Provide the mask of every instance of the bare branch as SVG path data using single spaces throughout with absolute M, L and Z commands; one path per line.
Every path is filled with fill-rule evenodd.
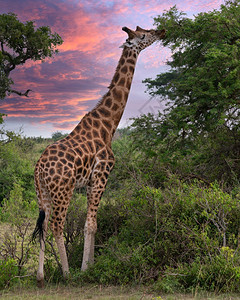
M 50 241 L 48 240 L 45 241 L 50 245 L 52 252 L 51 252 L 54 256 L 60 271 L 62 271 L 62 269 L 61 264 L 59 260 L 55 249 L 54 250 L 53 240 L 51 239 Z
M 23 93 L 15 90 L 9 90 L 10 93 L 14 93 L 20 96 L 22 96 L 29 97 L 28 93 L 33 90 L 29 89 L 27 91 Z

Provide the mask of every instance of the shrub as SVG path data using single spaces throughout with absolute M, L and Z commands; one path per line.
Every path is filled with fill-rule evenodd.
M 16 282 L 18 273 L 18 269 L 16 261 L 13 259 L 9 258 L 8 260 L 4 260 L 0 261 L 0 289 L 2 289 L 8 287 L 15 282 Z
M 176 268 L 168 267 L 164 273 L 164 275 L 160 277 L 154 286 L 157 291 L 170 292 L 182 291 L 203 290 L 218 293 L 240 292 L 239 284 L 240 272 L 240 255 L 228 247 L 223 247 L 220 252 L 220 253 L 215 256 L 211 257 L 198 258 L 190 264 L 181 264 Z
M 81 260 L 83 253 L 84 229 L 86 219 L 87 205 L 87 201 L 85 196 L 74 193 L 74 194 L 69 206 L 66 219 L 64 232 L 66 249 L 69 263 L 70 267 L 75 268 L 79 268 L 81 265 Z
M 25 222 L 26 218 L 33 218 L 37 217 L 37 203 L 35 199 L 33 200 L 26 200 L 24 197 L 23 190 L 24 190 L 20 183 L 14 183 L 13 186 L 12 190 L 11 190 L 8 198 L 4 198 L 3 200 L 2 207 L 0 207 L 0 220 L 3 221 L 11 222 L 11 224 L 18 224 L 23 221 Z
M 15 183 L 11 191 L 8 199 L 4 199 L 2 208 L 0 206 L 0 220 L 5 222 L 1 225 L 5 230 L 1 232 L 0 245 L 0 259 L 5 267 L 8 268 L 8 261 L 13 271 L 17 270 L 17 274 L 20 278 L 28 270 L 27 276 L 31 276 L 28 273 L 33 272 L 34 256 L 34 246 L 30 243 L 31 235 L 35 221 L 35 217 L 37 217 L 37 205 L 36 201 L 28 201 L 23 198 L 23 189 L 20 184 Z M 14 261 L 14 267 L 12 266 Z
M 22 192 L 25 199 L 32 200 L 36 198 L 34 188 L 34 169 L 32 163 L 27 156 L 28 152 L 25 147 L 21 148 L 21 144 L 22 140 L 19 138 L 4 144 L 0 143 L 0 204 L 4 198 L 9 198 L 10 192 L 14 187 L 14 184 L 20 184 L 23 188 Z
M 198 287 L 212 291 L 224 291 L 236 289 L 236 285 L 228 283 L 230 277 L 237 279 L 240 265 L 238 255 L 234 255 L 234 262 L 226 255 L 228 249 L 238 249 L 238 233 L 240 214 L 238 199 L 223 191 L 216 183 L 206 187 L 200 182 L 189 184 L 180 181 L 175 178 L 171 178 L 164 189 L 156 189 L 148 187 L 137 188 L 132 185 L 128 198 L 123 196 L 124 192 L 120 192 L 113 200 L 103 201 L 99 210 L 99 225 L 101 241 L 101 248 L 96 252 L 95 263 L 80 279 L 103 284 L 125 284 L 133 282 L 144 283 L 158 280 L 158 288 L 165 291 L 184 290 Z M 170 273 L 182 274 L 175 277 Z M 115 229 L 106 231 L 108 226 Z M 208 273 L 215 274 L 210 278 Z M 115 219 L 117 226 L 113 225 Z

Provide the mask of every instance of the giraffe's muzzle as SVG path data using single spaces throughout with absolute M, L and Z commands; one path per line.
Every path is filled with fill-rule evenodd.
M 126 32 L 127 34 L 130 30 L 130 29 L 126 27 L 122 27 L 122 30 Z

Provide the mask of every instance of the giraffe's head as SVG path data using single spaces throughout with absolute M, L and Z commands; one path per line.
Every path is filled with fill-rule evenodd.
M 165 35 L 165 29 L 159 30 L 152 30 L 154 29 L 147 30 L 143 29 L 138 26 L 137 26 L 135 31 L 130 29 L 126 27 L 123 27 L 122 30 L 126 32 L 128 34 L 128 38 L 125 43 L 121 46 L 123 49 L 124 45 L 125 47 L 134 48 L 138 50 L 138 52 L 139 52 L 149 46 L 154 42 L 158 40 L 163 39 Z

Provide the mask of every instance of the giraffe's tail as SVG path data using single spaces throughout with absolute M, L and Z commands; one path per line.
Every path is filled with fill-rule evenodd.
M 45 212 L 42 208 L 39 212 L 39 216 L 37 221 L 36 226 L 32 235 L 32 242 L 34 242 L 35 241 L 37 237 L 39 237 L 39 241 L 43 240 L 43 234 L 44 230 L 43 225 L 45 218 Z
M 32 234 L 32 242 L 34 242 L 38 236 L 40 242 L 40 244 L 42 239 L 43 241 L 43 237 L 44 229 L 43 225 L 45 218 L 45 212 L 43 208 L 42 201 L 42 194 L 40 186 L 39 175 L 39 163 L 37 163 L 35 169 L 34 179 L 35 181 L 35 187 L 38 197 L 39 211 L 39 215 L 36 224 L 36 226 Z

